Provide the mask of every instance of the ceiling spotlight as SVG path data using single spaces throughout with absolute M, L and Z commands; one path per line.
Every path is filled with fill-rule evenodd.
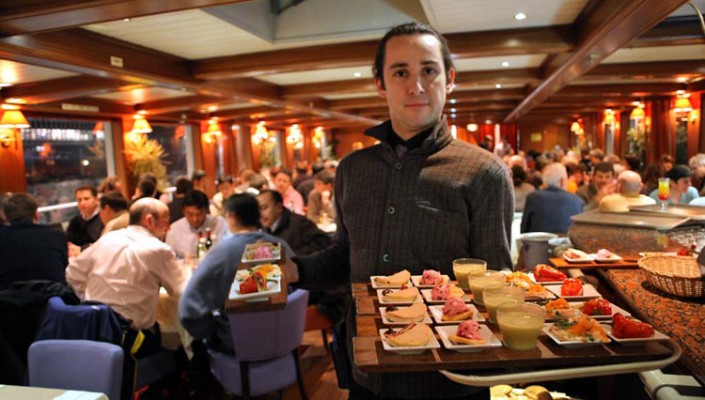
M 451 99 L 449 100 L 450 104 L 454 104 L 456 103 L 456 99 Z
M 456 111 L 456 108 L 452 108 L 450 109 L 451 113 L 456 113 L 457 109 Z
M 217 111 L 218 109 L 218 107 L 214 105 L 208 107 L 208 111 L 213 112 Z
M 524 20 L 528 17 L 527 16 L 525 13 L 521 12 L 520 12 L 516 14 L 515 14 L 514 18 L 519 21 Z
M 677 90 L 676 93 L 678 95 L 680 95 L 685 94 L 685 90 Z
M 354 77 L 358 78 L 362 76 L 362 73 L 360 72 L 354 72 L 353 75 Z
M 498 82 L 495 86 L 495 88 L 500 89 L 502 88 L 502 85 L 499 83 Z
M 489 119 L 488 118 L 485 122 L 485 124 L 489 124 L 488 125 L 492 124 L 492 121 Z
M 508 63 L 510 62 L 504 61 L 501 64 L 502 68 L 503 66 L 504 68 L 509 67 L 510 64 Z
M 125 18 L 124 17 L 123 22 L 128 22 L 132 20 L 129 18 Z
M 458 116 L 455 114 L 451 114 L 451 118 L 454 119 Z

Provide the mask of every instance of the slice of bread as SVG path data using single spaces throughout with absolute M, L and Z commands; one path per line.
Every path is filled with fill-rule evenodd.
M 501 385 L 496 385 L 491 387 L 490 389 L 490 393 L 492 398 L 496 397 L 505 396 L 509 396 L 513 389 L 513 387 L 505 384 L 499 384 Z
M 375 277 L 374 280 L 377 285 L 381 287 L 396 287 L 408 284 L 411 276 L 410 272 L 407 270 L 403 270 L 390 276 L 379 277 Z
M 468 311 L 459 314 L 449 315 L 443 314 L 441 318 L 442 321 L 461 321 L 466 320 L 472 318 L 473 314 L 473 310 L 469 309 Z
M 450 287 L 450 291 L 449 295 L 452 297 L 456 297 L 461 298 L 465 295 L 465 292 L 459 287 L 453 284 L 451 284 Z
M 474 345 L 483 344 L 486 342 L 482 339 L 470 339 L 455 335 L 449 335 L 448 338 L 452 343 L 460 345 Z
M 524 388 L 524 394 L 532 400 L 551 400 L 552 398 L 548 390 L 544 387 L 537 385 L 533 385 L 528 387 Z
M 389 320 L 393 322 L 419 322 L 423 320 L 427 314 L 427 306 L 423 303 L 416 303 L 411 306 L 400 308 L 396 310 L 392 311 L 385 311 L 385 317 Z
M 388 302 L 413 301 L 417 298 L 419 294 L 419 290 L 415 287 L 411 287 L 409 288 L 400 290 L 392 291 L 384 295 L 383 294 L 383 299 Z
M 413 323 L 408 325 L 401 330 L 391 333 L 385 333 L 385 340 L 391 345 L 397 347 L 418 347 L 425 346 L 433 336 L 433 333 L 431 329 L 428 325 L 421 323 Z

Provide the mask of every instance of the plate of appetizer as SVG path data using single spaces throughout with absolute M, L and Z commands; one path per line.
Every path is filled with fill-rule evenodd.
M 620 313 L 627 316 L 631 315 L 630 313 L 619 307 L 600 297 L 581 302 L 571 302 L 569 303 L 572 308 L 579 310 L 583 313 L 590 316 L 595 319 L 602 320 L 611 319 L 615 314 Z
M 558 298 L 547 303 L 544 307 L 546 311 L 545 317 L 547 321 L 554 321 L 560 319 L 579 317 L 581 314 L 581 312 L 570 304 L 568 301 L 562 298 Z
M 264 262 L 273 262 L 281 259 L 281 246 L 279 243 L 262 242 L 258 243 L 254 243 L 246 245 L 241 260 L 243 263 Z
M 602 325 L 605 330 L 611 339 L 617 343 L 624 344 L 639 344 L 647 341 L 660 340 L 669 340 L 668 336 L 654 329 L 651 325 L 630 317 L 618 313 L 613 316 L 612 326 L 605 324 Z
M 544 332 L 559 345 L 567 347 L 580 347 L 582 346 L 609 343 L 611 341 L 604 329 L 596 320 L 585 315 L 581 315 L 573 318 L 560 319 L 551 324 L 546 324 L 544 328 Z
M 457 299 L 450 299 L 443 305 L 434 305 L 428 306 L 434 321 L 438 324 L 456 324 L 459 322 L 467 320 L 485 321 L 485 318 L 474 305 L 465 303 L 456 298 Z
M 594 261 L 600 263 L 606 263 L 619 261 L 624 259 L 622 257 L 606 249 L 601 249 L 596 253 L 588 255 L 591 257 L 593 257 Z
M 402 289 L 378 289 L 377 294 L 379 302 L 384 305 L 391 304 L 410 304 L 419 302 L 423 304 L 423 299 L 420 294 L 418 288 L 414 287 L 409 287 Z
M 580 280 L 572 278 L 567 278 L 561 286 L 555 285 L 545 287 L 554 294 L 567 300 L 581 300 L 599 297 L 601 296 L 592 284 L 583 284 Z
M 411 275 L 408 270 L 403 270 L 388 276 L 374 275 L 370 277 L 372 288 L 376 289 L 387 288 L 399 288 L 403 286 L 410 286 L 410 281 Z
M 450 277 L 437 271 L 433 270 L 424 270 L 422 275 L 412 275 L 411 278 L 413 285 L 420 288 L 432 288 L 439 285 L 445 285 L 450 281 Z
M 559 270 L 549 265 L 545 264 L 539 264 L 534 267 L 532 272 L 527 274 L 530 278 L 532 282 L 536 283 L 540 283 L 545 285 L 552 284 L 560 284 L 567 278 L 566 274 Z
M 446 300 L 452 297 L 456 297 L 461 299 L 465 302 L 472 302 L 471 296 L 465 293 L 461 288 L 454 284 L 445 284 L 447 285 L 437 286 L 432 289 L 421 289 L 421 293 L 425 301 L 429 304 L 444 304 Z
M 503 346 L 501 342 L 486 325 L 478 324 L 477 321 L 466 321 L 459 325 L 437 326 L 435 328 L 439 335 L 443 344 L 447 349 L 459 352 L 475 352 L 490 348 L 494 348 Z
M 262 280 L 260 274 L 255 273 L 241 282 L 234 281 L 231 287 L 228 298 L 232 300 L 242 300 L 248 302 L 259 301 L 263 301 L 267 300 L 268 296 L 282 292 L 281 291 L 281 287 L 280 280 Z
M 380 329 L 379 332 L 384 350 L 394 352 L 401 354 L 419 354 L 432 349 L 437 349 L 441 347 L 432 330 L 429 325 L 421 323 L 413 323 L 401 328 L 394 328 Z
M 567 249 L 563 254 L 563 258 L 569 263 L 580 263 L 593 262 L 594 258 L 582 251 L 575 249 Z
M 383 323 L 386 325 L 406 325 L 413 322 L 419 322 L 429 324 L 433 323 L 428 314 L 428 307 L 423 303 L 415 303 L 410 306 L 404 307 L 391 305 L 384 307 L 379 307 L 378 309 L 382 318 Z

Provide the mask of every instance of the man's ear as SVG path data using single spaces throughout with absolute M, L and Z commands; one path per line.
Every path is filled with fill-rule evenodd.
M 450 94 L 453 90 L 455 77 L 456 73 L 455 69 L 451 68 L 448 72 L 447 77 L 448 75 L 448 81 L 446 85 L 446 93 Z
M 35 215 L 34 216 L 33 221 L 36 225 L 39 222 L 40 216 L 38 211 L 35 211 Z
M 381 79 L 377 78 L 375 78 L 375 82 L 378 94 L 381 96 L 379 97 L 386 99 L 386 90 L 384 87 L 384 85 Z

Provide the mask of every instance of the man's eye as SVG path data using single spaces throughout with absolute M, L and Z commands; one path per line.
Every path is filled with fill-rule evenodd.
M 429 68 L 425 68 L 423 72 L 427 75 L 435 75 L 437 74 L 437 70 L 435 68 L 427 67 Z
M 407 72 L 403 70 L 398 70 L 393 73 L 393 76 L 398 77 L 403 77 L 407 76 Z

